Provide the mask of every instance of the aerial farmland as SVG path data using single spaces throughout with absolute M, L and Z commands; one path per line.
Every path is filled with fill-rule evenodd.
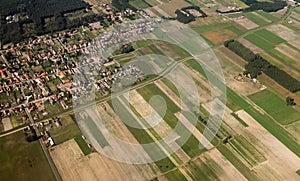
M 48 12 L 47 17 L 40 12 L 42 23 L 20 8 L 12 15 L 6 10 L 1 10 L 1 33 L 6 32 L 5 37 L 1 36 L 0 65 L 1 82 L 0 86 L 0 178 L 7 180 L 89 180 L 168 181 L 245 180 L 300 180 L 300 5 L 297 1 L 203 0 L 137 0 L 87 1 L 73 0 L 68 8 L 55 9 L 56 13 Z M 3 7 L 11 7 L 16 2 L 3 3 Z M 31 5 L 22 0 L 23 5 L 33 11 Z M 9 32 L 13 26 L 19 28 Z M 40 1 L 35 6 L 43 6 Z

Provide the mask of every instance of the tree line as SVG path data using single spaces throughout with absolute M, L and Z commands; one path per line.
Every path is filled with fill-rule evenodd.
M 225 48 L 226 47 L 235 53 L 248 62 L 249 63 L 245 66 L 246 72 L 245 70 L 244 74 L 250 74 L 251 78 L 255 78 L 263 72 L 274 80 L 282 86 L 289 90 L 289 91 L 294 93 L 300 90 L 300 82 L 296 79 L 289 75 L 289 74 L 268 62 L 268 61 L 259 55 L 254 53 L 249 49 L 239 42 L 234 40 L 229 40 L 225 42 L 224 43 Z
M 259 2 L 256 0 L 241 0 L 250 7 L 243 9 L 241 9 L 229 10 L 225 12 L 221 11 L 218 9 L 217 8 L 216 12 L 221 13 L 225 13 L 242 12 L 250 12 L 260 10 L 262 10 L 266 12 L 275 12 L 282 9 L 288 5 L 286 2 L 287 1 L 279 0 L 275 0 L 271 2 L 269 1 Z M 295 0 L 298 1 L 300 2 L 300 0 Z
M 3 43 L 15 42 L 14 43 L 21 41 L 21 39 L 26 38 L 30 35 L 40 35 L 54 31 L 57 31 L 69 28 L 74 26 L 78 26 L 82 25 L 86 21 L 91 21 L 95 17 L 87 17 L 73 20 L 68 26 L 67 22 L 67 18 L 63 14 L 79 10 L 83 10 L 91 6 L 81 0 L 28 0 L 19 0 L 17 1 L 9 1 L 0 3 L 1 25 L 0 33 L 0 37 Z M 14 15 L 18 13 L 21 15 L 20 21 L 16 22 L 7 23 L 5 18 L 10 15 Z M 33 23 L 34 27 L 27 33 L 28 30 L 24 29 L 24 25 Z M 45 18 L 52 18 L 53 20 L 46 26 Z M 23 18 L 26 14 L 29 18 L 27 19 Z
M 187 10 L 195 10 L 197 11 L 202 15 L 197 17 L 201 17 L 203 18 L 208 16 L 199 8 L 201 7 L 195 6 L 189 6 L 187 7 L 182 8 L 179 10 L 178 8 L 175 12 L 176 16 L 177 15 L 176 19 L 180 22 L 185 24 L 189 23 L 193 21 L 195 21 L 196 17 Z
M 262 10 L 266 12 L 275 12 L 282 9 L 287 5 L 286 1 L 280 0 L 275 0 L 272 2 L 267 1 L 259 2 L 256 0 L 242 0 L 243 2 L 249 6 L 250 7 L 243 10 L 246 11 L 251 11 Z

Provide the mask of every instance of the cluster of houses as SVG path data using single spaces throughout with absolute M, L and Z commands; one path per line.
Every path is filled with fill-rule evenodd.
M 85 92 L 88 87 L 81 83 L 73 81 L 74 75 L 85 72 L 81 67 L 86 67 L 93 72 L 97 71 L 97 76 L 91 77 L 93 81 L 86 83 L 95 86 L 97 90 L 105 94 L 109 92 L 113 84 L 127 76 L 132 76 L 140 80 L 142 73 L 138 68 L 133 65 L 124 68 L 112 58 L 105 58 L 97 56 L 93 58 L 88 58 L 98 54 L 101 50 L 119 43 L 120 44 L 127 38 L 135 35 L 152 31 L 158 22 L 150 21 L 142 21 L 132 24 L 122 31 L 108 31 L 93 41 L 89 41 L 85 32 L 77 29 L 73 30 L 69 30 L 57 33 L 45 35 L 30 39 L 16 44 L 12 44 L 4 50 L 0 51 L 0 74 L 1 78 L 0 87 L 0 117 L 21 116 L 20 125 L 29 119 L 26 115 L 24 106 L 27 105 L 33 116 L 33 120 L 38 120 L 48 115 L 45 104 L 55 105 L 60 104 L 62 108 L 66 109 L 72 107 L 72 97 L 76 99 L 77 92 Z M 112 13 L 113 17 L 117 15 L 110 7 L 104 5 L 103 8 Z M 131 14 L 136 13 L 126 9 L 125 14 Z M 76 87 L 80 86 L 82 90 L 74 89 L 74 83 Z M 142 10 L 143 16 L 146 16 Z

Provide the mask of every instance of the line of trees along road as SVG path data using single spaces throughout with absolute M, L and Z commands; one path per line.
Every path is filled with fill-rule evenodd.
M 275 66 L 270 63 L 259 55 L 254 53 L 249 49 L 239 42 L 234 40 L 229 40 L 225 42 L 224 43 L 225 48 L 226 47 L 241 57 L 249 63 L 245 66 L 246 71 L 243 73 L 248 74 L 250 74 L 252 78 L 255 78 L 263 72 L 274 80 L 282 86 L 289 90 L 289 91 L 294 93 L 300 90 L 300 82 L 296 79 L 290 76 L 289 74 Z

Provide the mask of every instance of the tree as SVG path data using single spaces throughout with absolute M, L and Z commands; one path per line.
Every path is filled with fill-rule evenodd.
M 286 102 L 287 106 L 293 106 L 297 104 L 295 103 L 293 98 L 289 96 L 286 98 Z

